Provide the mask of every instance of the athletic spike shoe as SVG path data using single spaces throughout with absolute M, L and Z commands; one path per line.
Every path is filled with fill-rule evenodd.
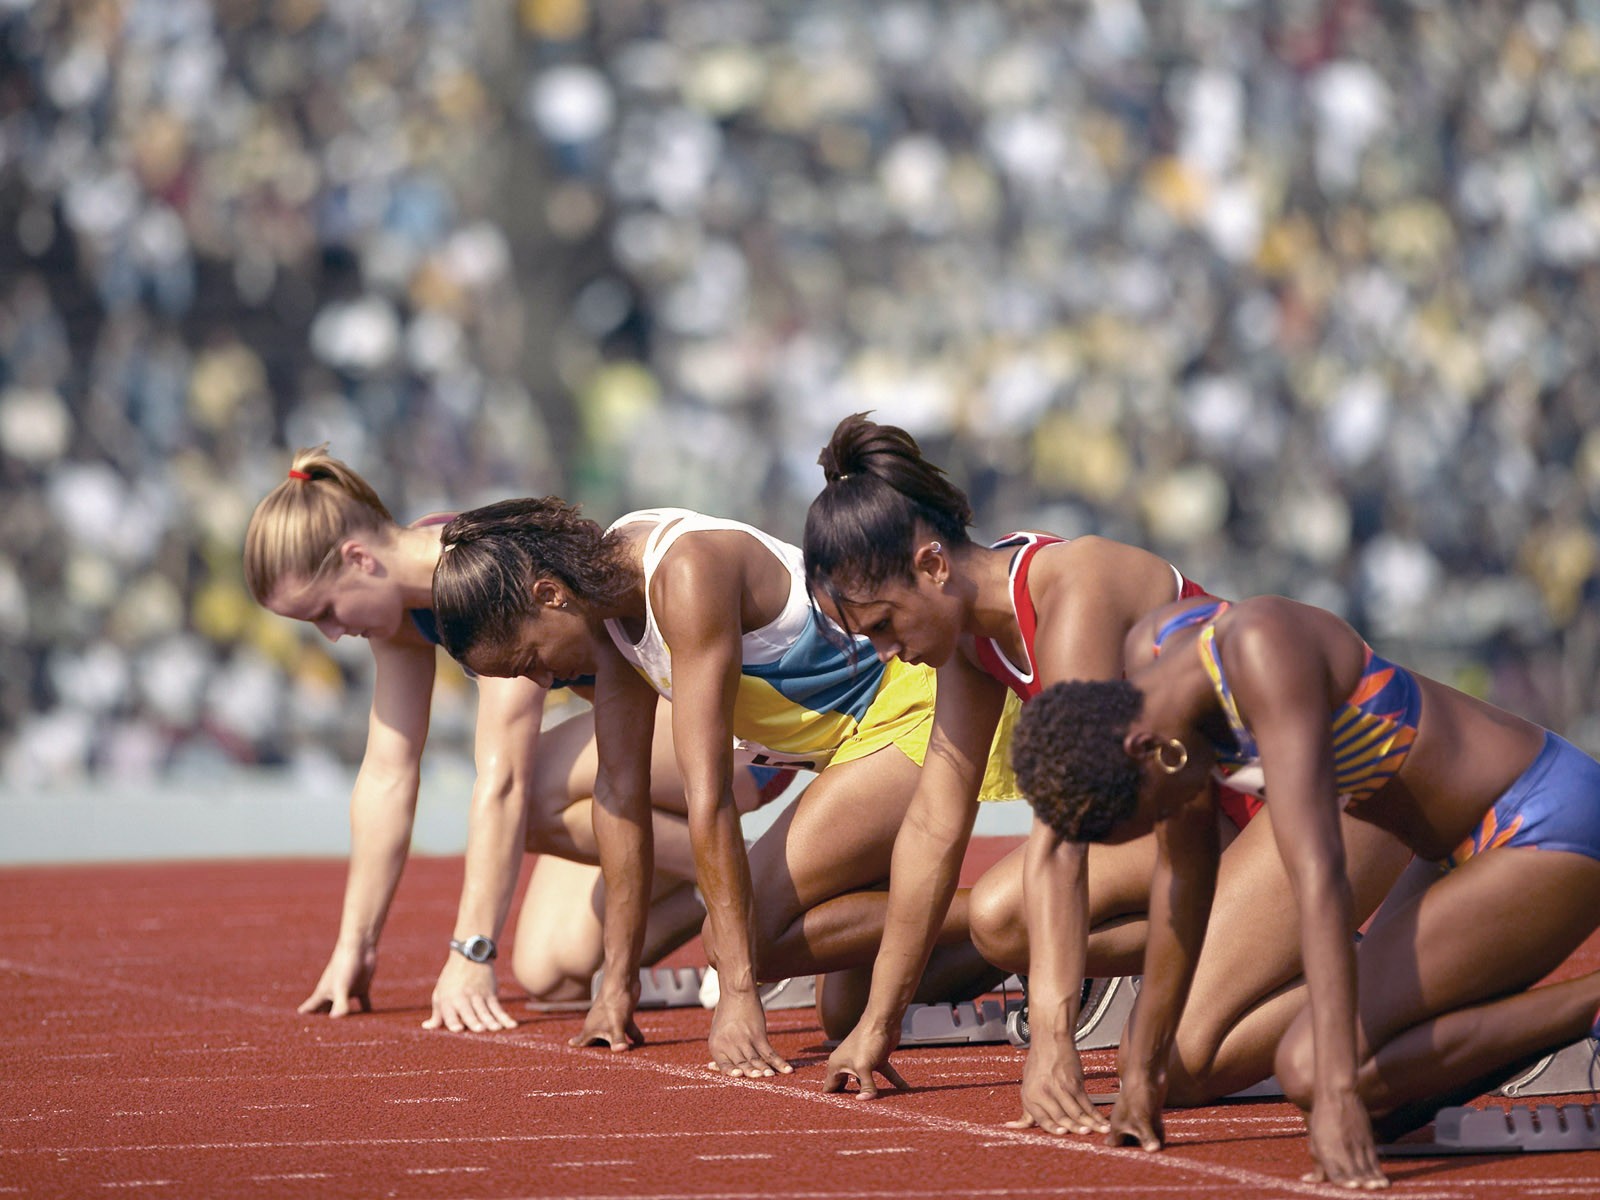
M 1031 1037 L 1029 1019 L 1027 976 L 1019 973 L 1016 976 L 1022 992 L 1022 1002 L 1020 1007 L 1007 1011 L 1005 1022 L 1007 1037 L 1011 1044 L 1020 1048 L 1029 1047 Z
M 1080 1009 L 1075 1035 L 1081 1035 L 1099 1016 L 1102 1008 L 1116 980 L 1116 976 L 1101 978 L 1085 979 L 1080 996 Z
M 1079 1016 L 1075 1033 L 1081 1033 L 1085 1026 L 1094 1019 L 1113 981 L 1109 978 L 1099 979 L 1085 978 L 1081 987 Z M 1013 1045 L 1024 1048 L 1031 1044 L 1031 1033 L 1029 1021 L 1028 986 L 1027 975 L 1017 975 L 1023 994 L 1021 1007 L 1008 1012 L 1006 1022 L 1008 1038 Z
M 702 977 L 698 993 L 698 999 L 701 1006 L 706 1009 L 716 1009 L 720 999 L 720 983 L 715 967 L 707 967 Z

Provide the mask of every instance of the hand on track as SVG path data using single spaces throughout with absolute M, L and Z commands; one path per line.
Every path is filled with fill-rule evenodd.
M 592 1003 L 580 1033 L 567 1041 L 570 1046 L 577 1047 L 604 1044 L 613 1052 L 622 1052 L 644 1043 L 645 1039 L 634 1019 L 636 997 L 624 992 L 611 992 L 603 988 L 601 994 Z
M 492 966 L 473 962 L 452 953 L 440 975 L 432 995 L 432 1013 L 422 1026 L 427 1029 L 446 1028 L 453 1032 L 490 1032 L 515 1028 L 518 1023 L 505 1012 L 498 999 L 496 978 Z
M 297 1007 L 301 1014 L 324 1012 L 335 1018 L 346 1016 L 351 1010 L 353 1001 L 365 1012 L 371 1012 L 370 987 L 377 965 L 377 951 L 375 945 L 355 949 L 336 948 L 311 995 Z
M 1110 1124 L 1090 1101 L 1084 1086 L 1080 1060 L 1071 1034 L 1049 1034 L 1035 1027 L 1024 1069 L 1021 1087 L 1022 1117 L 1007 1123 L 1007 1128 L 1024 1129 L 1035 1127 L 1052 1134 L 1109 1132 Z
M 723 986 L 713 1015 L 708 1042 L 713 1057 L 706 1068 L 728 1075 L 758 1078 L 792 1073 L 793 1068 L 771 1045 L 767 1035 L 765 1014 L 755 991 L 735 992 Z
M 898 1043 L 898 1024 L 891 1034 L 872 1027 L 863 1019 L 829 1057 L 823 1088 L 828 1093 L 848 1091 L 848 1081 L 854 1080 L 857 1085 L 857 1099 L 875 1099 L 879 1091 L 875 1076 L 881 1073 L 893 1087 L 902 1091 L 910 1090 L 908 1084 L 889 1061 L 889 1056 Z
M 1164 1127 L 1161 1115 L 1165 1089 L 1153 1083 L 1146 1085 L 1131 1085 L 1124 1077 L 1117 1101 L 1113 1109 L 1105 1142 L 1107 1146 L 1137 1146 L 1148 1152 L 1160 1151 L 1164 1144 Z
M 1327 1183 L 1351 1189 L 1374 1190 L 1388 1187 L 1389 1183 L 1380 1166 L 1369 1117 L 1363 1104 L 1353 1092 L 1315 1103 L 1308 1119 L 1308 1130 L 1314 1169 L 1303 1177 L 1306 1182 Z

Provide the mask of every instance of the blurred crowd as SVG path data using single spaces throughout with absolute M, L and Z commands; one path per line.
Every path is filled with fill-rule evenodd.
M 364 739 L 367 653 L 260 612 L 243 589 L 238 560 L 245 521 L 298 447 L 323 441 L 370 478 L 401 520 L 510 494 L 561 492 L 603 522 L 636 505 L 677 504 L 740 517 L 794 540 L 821 478 L 815 455 L 840 416 L 863 409 L 910 428 L 973 496 L 983 537 L 1021 526 L 1106 534 L 1156 549 L 1218 593 L 1288 593 L 1341 611 L 1389 654 L 1600 747 L 1600 4 L 1136 0 L 658 0 L 0 0 L 0 770 L 10 783 L 238 762 L 349 762 Z M 471 688 L 447 670 L 433 736 L 464 745 Z

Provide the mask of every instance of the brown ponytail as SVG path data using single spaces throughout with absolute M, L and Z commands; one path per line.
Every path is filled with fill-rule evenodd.
M 462 513 L 445 526 L 441 535 L 442 551 L 433 576 L 433 610 L 442 645 L 461 662 L 475 647 L 504 647 L 535 608 L 532 584 L 543 578 L 556 579 L 581 604 L 604 608 L 621 601 L 636 581 L 636 575 L 623 560 L 620 535 L 603 531 L 597 523 L 582 516 L 577 506 L 555 497 L 504 500 Z
M 808 584 L 839 602 L 841 587 L 866 588 L 911 576 L 913 544 L 920 523 L 951 548 L 971 542 L 966 531 L 974 518 L 967 496 L 950 481 L 943 470 L 924 458 L 915 439 L 903 429 L 870 421 L 864 412 L 843 419 L 818 457 L 827 484 L 808 509 L 803 542 Z

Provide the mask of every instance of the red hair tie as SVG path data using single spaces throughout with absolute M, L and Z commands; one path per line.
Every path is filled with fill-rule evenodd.
M 295 468 L 291 468 L 288 472 L 288 478 L 304 481 L 310 481 L 312 477 L 308 472 Z

